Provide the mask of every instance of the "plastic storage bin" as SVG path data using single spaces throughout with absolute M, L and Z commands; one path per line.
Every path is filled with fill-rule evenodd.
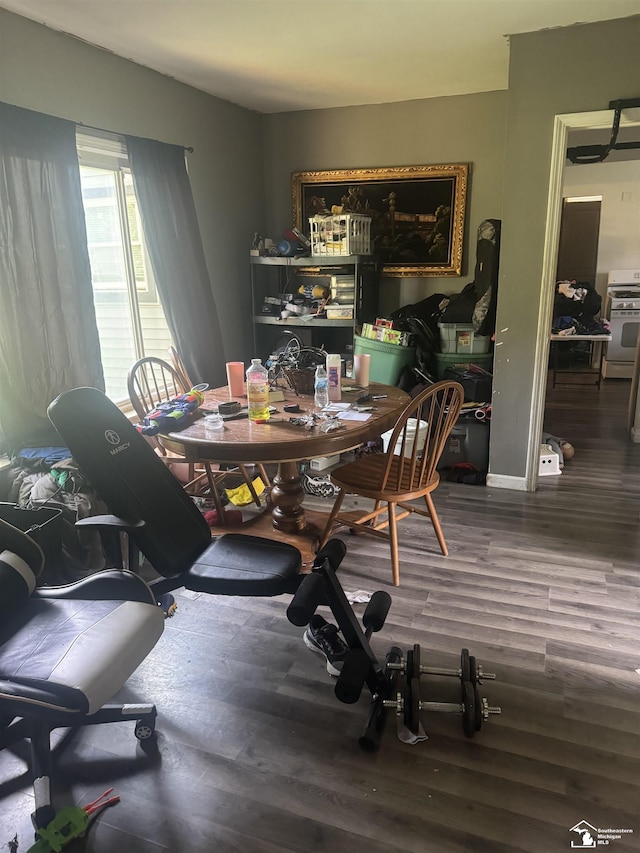
M 407 437 L 405 443 L 404 457 L 411 457 L 417 433 L 417 439 L 420 446 L 425 440 L 428 424 L 426 421 L 420 420 L 419 423 L 413 418 L 409 418 L 407 422 Z M 382 434 L 383 448 L 387 453 L 393 430 L 393 429 Z M 400 455 L 402 448 L 402 438 L 400 437 L 397 442 L 394 451 L 394 455 Z
M 444 374 L 448 367 L 459 367 L 467 369 L 470 363 L 475 364 L 489 372 L 492 370 L 493 354 L 476 354 L 472 356 L 466 356 L 462 354 L 454 353 L 436 353 L 437 375 L 438 380 L 450 378 Z
M 468 324 L 448 323 L 439 323 L 441 349 L 443 353 L 476 354 L 488 353 L 490 342 L 490 337 L 477 335 L 472 325 Z
M 385 343 L 355 335 L 354 340 L 354 355 L 361 354 L 367 354 L 371 355 L 370 366 L 370 381 L 393 385 L 397 383 L 402 368 L 406 365 L 413 365 L 415 361 L 415 348 Z
M 336 255 L 340 256 L 355 255 L 371 255 L 371 217 L 362 214 L 346 213 L 335 215 L 318 215 L 309 218 L 312 256 Z

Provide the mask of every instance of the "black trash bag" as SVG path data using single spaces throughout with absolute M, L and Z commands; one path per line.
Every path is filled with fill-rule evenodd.
M 404 306 L 398 309 L 389 316 L 395 328 L 412 333 L 416 352 L 416 365 L 423 374 L 427 374 L 430 378 L 437 373 L 436 354 L 441 351 L 438 323 L 444 309 L 448 303 L 448 298 L 444 294 L 436 293 L 417 303 Z

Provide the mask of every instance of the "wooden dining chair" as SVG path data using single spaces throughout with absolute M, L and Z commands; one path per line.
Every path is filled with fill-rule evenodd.
M 389 539 L 394 586 L 399 586 L 398 521 L 414 513 L 430 518 L 443 555 L 447 556 L 448 550 L 431 495 L 440 482 L 437 467 L 448 437 L 458 417 L 464 398 L 462 386 L 455 382 L 445 381 L 430 386 L 407 404 L 397 421 L 385 452 L 362 457 L 331 472 L 331 480 L 340 490 L 331 511 L 321 538 L 320 548 L 329 538 L 335 524 L 345 525 L 353 530 Z M 350 493 L 373 499 L 374 503 L 373 511 L 340 512 L 345 495 Z M 426 509 L 412 502 L 424 497 Z
M 190 390 L 189 386 L 184 376 L 180 374 L 169 364 L 161 359 L 149 356 L 138 360 L 130 369 L 127 379 L 127 385 L 130 401 L 141 422 L 158 405 Z M 196 464 L 173 454 L 169 454 L 155 436 L 144 436 L 171 470 L 189 494 L 196 495 L 209 493 L 217 510 L 220 523 L 224 523 L 223 507 L 217 487 L 223 478 L 213 471 L 209 463 Z
M 173 366 L 159 358 L 148 356 L 137 361 L 129 371 L 127 382 L 129 396 L 134 409 L 141 420 L 159 404 L 189 391 L 192 387 L 185 374 L 178 372 Z M 239 465 L 232 470 L 214 470 L 209 462 L 194 463 L 169 454 L 156 437 L 150 436 L 150 442 L 169 467 L 173 469 L 188 493 L 197 495 L 208 492 L 213 501 L 218 514 L 219 523 L 223 526 L 225 517 L 218 487 L 229 475 L 239 471 L 256 505 L 261 507 L 261 501 L 245 465 Z M 180 475 L 180 467 L 187 465 L 186 482 Z
M 182 360 L 175 347 L 172 344 L 168 349 L 170 361 L 175 370 L 180 376 L 187 387 L 192 388 L 195 383 L 190 382 L 186 369 Z
M 189 379 L 189 375 L 181 358 L 176 348 L 172 345 L 168 349 L 169 356 L 172 364 L 177 373 L 181 375 L 189 388 L 193 387 L 194 383 Z M 237 466 L 241 472 L 255 503 L 260 506 L 260 500 L 256 493 L 251 479 L 245 466 L 238 463 Z M 265 487 L 270 488 L 271 484 L 264 465 L 260 463 L 256 463 L 256 467 Z

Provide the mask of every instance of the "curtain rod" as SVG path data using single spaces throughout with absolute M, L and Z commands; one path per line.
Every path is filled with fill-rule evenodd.
M 148 137 L 140 137 L 133 134 L 127 134 L 86 124 L 82 122 L 75 122 L 76 126 L 88 129 L 118 136 L 136 136 L 136 138 L 150 138 Z M 181 145 L 182 149 L 188 153 L 193 153 L 194 151 L 193 147 Z

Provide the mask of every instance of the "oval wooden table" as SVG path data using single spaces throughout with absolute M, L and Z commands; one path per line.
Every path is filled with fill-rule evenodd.
M 286 400 L 274 404 L 278 410 L 267 423 L 254 423 L 245 418 L 225 421 L 223 430 L 207 431 L 202 417 L 182 431 L 158 435 L 158 439 L 163 446 L 192 462 L 277 463 L 278 469 L 273 481 L 269 506 L 265 512 L 251 518 L 240 526 L 220 526 L 212 529 L 213 535 L 231 532 L 242 532 L 288 542 L 299 548 L 305 564 L 312 562 L 317 541 L 324 527 L 323 514 L 304 511 L 304 493 L 297 463 L 302 460 L 344 452 L 376 438 L 394 426 L 400 413 L 409 399 L 409 395 L 395 387 L 372 383 L 367 393 L 387 395 L 386 398 L 366 403 L 374 408 L 367 421 L 344 420 L 340 429 L 323 434 L 317 426 L 310 430 L 289 420 L 317 410 L 310 395 L 295 395 L 293 391 L 282 389 Z M 246 406 L 246 398 L 230 396 L 228 386 L 205 392 L 205 400 L 200 410 L 203 414 L 217 410 L 218 403 L 235 400 Z M 347 380 L 343 384 L 342 402 L 355 403 L 361 391 L 347 391 L 354 385 Z M 298 403 L 302 412 L 294 414 L 284 413 L 283 406 L 288 403 Z

